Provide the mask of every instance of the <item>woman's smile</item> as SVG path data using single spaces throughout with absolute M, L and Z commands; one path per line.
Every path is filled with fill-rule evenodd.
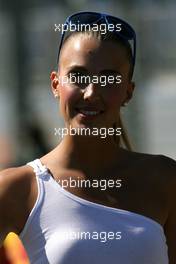
M 81 118 L 82 119 L 86 119 L 84 120 L 89 119 L 87 120 L 91 119 L 95 119 L 98 116 L 103 115 L 101 114 L 105 112 L 104 111 L 100 109 L 99 109 L 95 106 L 84 106 L 82 107 L 76 107 L 76 109 L 75 109 L 78 114 Z

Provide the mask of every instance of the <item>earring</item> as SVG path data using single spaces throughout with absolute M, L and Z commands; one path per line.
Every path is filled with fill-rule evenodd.
M 125 102 L 121 104 L 123 105 L 121 106 L 126 107 L 128 104 L 128 102 Z
M 58 94 L 53 95 L 55 96 L 56 99 L 58 96 Z

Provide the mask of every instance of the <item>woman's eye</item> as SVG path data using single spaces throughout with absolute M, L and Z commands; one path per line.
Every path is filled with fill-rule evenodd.
M 78 83 L 79 82 L 79 78 L 82 74 L 78 71 L 74 71 L 69 73 L 69 77 L 73 82 L 75 79 L 75 83 Z
M 74 71 L 69 73 L 69 77 L 72 77 L 73 76 L 77 78 L 80 76 L 86 75 L 85 74 L 85 73 L 78 71 Z
M 101 74 L 100 79 L 101 86 L 105 86 L 107 85 L 108 87 L 112 85 L 119 85 L 121 82 L 121 76 L 119 75 L 102 75 Z
M 90 79 L 88 75 L 84 72 L 78 71 L 73 71 L 68 74 L 70 82 L 70 83 L 78 85 L 82 87 L 82 86 L 86 86 L 85 85 L 90 83 Z
M 76 77 L 77 77 L 82 74 L 78 71 L 74 71 L 69 73 L 69 77 L 75 76 Z

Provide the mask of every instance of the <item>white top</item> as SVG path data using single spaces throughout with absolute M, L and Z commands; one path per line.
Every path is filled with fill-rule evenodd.
M 124 210 L 113 208 L 88 201 L 77 196 L 65 190 L 56 182 L 47 169 L 46 166 L 42 165 L 40 160 L 37 159 L 27 164 L 33 167 L 36 175 L 38 190 L 38 197 L 20 236 L 29 257 L 31 264 L 100 264 L 168 264 L 168 260 L 166 240 L 162 226 L 152 219 L 139 214 Z

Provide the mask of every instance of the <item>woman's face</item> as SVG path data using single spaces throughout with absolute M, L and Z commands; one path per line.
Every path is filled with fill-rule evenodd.
M 82 128 L 90 127 L 89 128 L 113 127 L 113 124 L 117 122 L 121 105 L 126 101 L 130 100 L 135 85 L 129 81 L 128 77 L 130 66 L 127 57 L 125 48 L 118 44 L 110 41 L 102 42 L 91 36 L 83 35 L 80 34 L 71 38 L 65 43 L 61 53 L 58 73 L 54 72 L 51 73 L 52 89 L 54 94 L 58 94 L 60 103 L 60 110 L 67 127 Z M 82 82 L 80 76 L 90 76 L 87 78 L 93 78 L 94 81 L 90 82 Z M 119 83 L 119 75 L 121 75 L 121 83 Z M 74 82 L 76 79 L 76 83 L 71 83 L 70 81 Z M 80 80 L 75 78 L 79 76 Z M 63 79 L 65 83 L 61 83 Z

